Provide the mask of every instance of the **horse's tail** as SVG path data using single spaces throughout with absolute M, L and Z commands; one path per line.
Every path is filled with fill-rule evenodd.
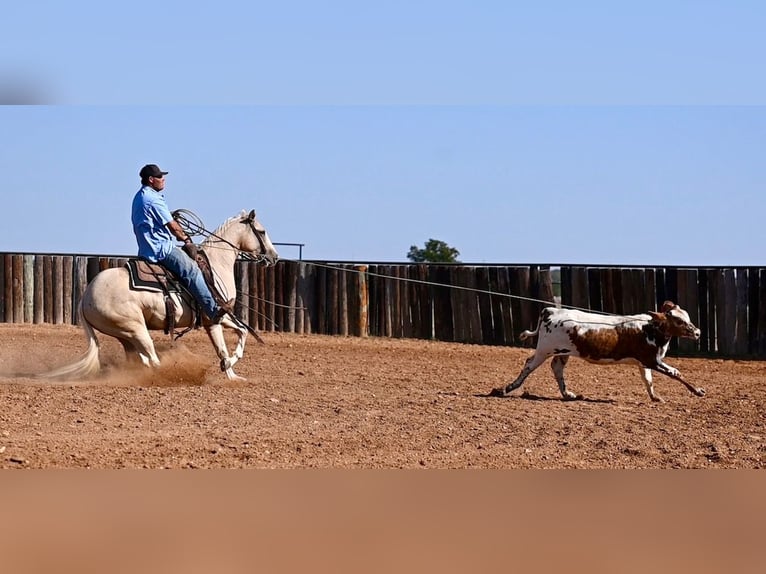
M 56 380 L 74 380 L 86 378 L 97 373 L 100 369 L 99 352 L 99 345 L 93 328 L 84 316 L 82 312 L 82 305 L 78 310 L 84 329 L 86 338 L 88 343 L 88 347 L 84 354 L 74 362 L 51 371 L 36 375 L 37 378 L 42 378 Z

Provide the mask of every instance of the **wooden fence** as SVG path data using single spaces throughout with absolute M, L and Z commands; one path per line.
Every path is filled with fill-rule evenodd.
M 491 345 L 521 345 L 520 332 L 535 327 L 540 308 L 554 300 L 554 290 L 560 289 L 562 305 L 611 313 L 632 314 L 658 308 L 666 298 L 680 303 L 703 333 L 700 341 L 673 341 L 671 352 L 692 356 L 766 358 L 766 268 L 745 267 L 729 268 L 624 267 L 525 265 L 349 264 L 283 260 L 273 267 L 263 267 L 252 262 L 238 261 L 235 270 L 238 292 L 236 313 L 258 330 L 357 336 L 406 337 Z M 80 324 L 76 311 L 85 286 L 101 269 L 125 265 L 125 257 L 0 253 L 0 321 L 18 323 Z M 560 284 L 554 281 L 554 272 L 560 272 Z

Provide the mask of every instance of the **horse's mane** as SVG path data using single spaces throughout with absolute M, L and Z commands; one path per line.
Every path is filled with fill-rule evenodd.
M 230 227 L 236 223 L 238 223 L 247 216 L 246 210 L 242 210 L 239 214 L 232 216 L 227 219 L 221 224 L 213 231 L 213 236 L 221 237 Z

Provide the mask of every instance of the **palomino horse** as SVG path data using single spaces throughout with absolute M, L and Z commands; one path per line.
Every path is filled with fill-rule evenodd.
M 87 350 L 76 362 L 39 376 L 54 379 L 78 379 L 92 375 L 100 371 L 99 352 L 95 331 L 117 338 L 123 346 L 129 360 L 139 358 L 144 365 L 157 367 L 160 363 L 149 330 L 164 330 L 166 323 L 166 307 L 163 293 L 130 290 L 127 268 L 110 268 L 101 272 L 90 282 L 83 294 L 80 305 L 80 312 L 88 344 Z M 278 255 L 265 229 L 256 218 L 255 211 L 243 212 L 228 219 L 200 244 L 207 256 L 218 288 L 228 300 L 236 293 L 234 265 L 240 252 L 264 261 L 269 265 L 276 263 Z M 203 325 L 221 361 L 221 368 L 230 380 L 245 380 L 234 373 L 232 366 L 243 356 L 248 330 L 241 324 L 226 316 L 220 324 L 212 324 L 205 317 Z M 178 328 L 192 327 L 195 315 L 188 303 L 177 295 L 173 295 L 176 309 L 175 323 Z M 222 326 L 235 330 L 239 339 L 233 353 L 229 355 L 223 334 Z

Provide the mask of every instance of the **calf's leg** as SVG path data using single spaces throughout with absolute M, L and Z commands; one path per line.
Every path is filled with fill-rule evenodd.
M 527 359 L 522 370 L 516 379 L 511 383 L 503 387 L 494 388 L 490 393 L 491 396 L 506 396 L 511 392 L 521 386 L 526 378 L 548 358 L 547 354 L 537 352 Z
M 659 360 L 656 370 L 684 384 L 689 390 L 691 392 L 697 396 L 704 396 L 705 392 L 704 388 L 694 386 L 681 377 L 679 371 L 675 368 Z
M 551 367 L 559 387 L 561 393 L 564 399 L 569 400 L 573 400 L 581 397 L 572 392 L 567 390 L 564 375 L 564 370 L 569 357 L 568 355 L 557 355 L 552 360 Z
M 656 394 L 653 388 L 653 384 L 652 375 L 651 369 L 640 366 L 639 368 L 641 375 L 646 387 L 648 393 L 652 401 L 657 402 L 665 402 L 660 396 Z

